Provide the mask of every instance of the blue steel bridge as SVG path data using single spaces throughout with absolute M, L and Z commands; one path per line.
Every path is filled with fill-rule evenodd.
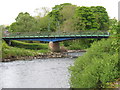
M 59 52 L 61 51 L 60 49 L 59 42 L 67 40 L 79 39 L 84 38 L 108 38 L 110 36 L 109 32 L 103 31 L 80 31 L 78 32 L 41 32 L 43 33 L 39 32 L 25 32 L 9 33 L 3 34 L 2 39 L 4 39 L 10 46 L 11 44 L 11 40 L 25 40 L 36 41 L 40 41 L 49 42 L 49 49 L 50 47 L 51 51 L 55 52 Z
M 61 41 L 70 40 L 84 38 L 108 38 L 110 36 L 109 32 L 105 31 L 93 30 L 94 31 L 88 30 L 90 31 L 84 30 L 86 31 L 71 32 L 41 32 L 43 33 L 39 32 L 19 32 L 13 33 L 3 34 L 2 39 L 6 40 L 4 41 L 17 40 L 23 40 L 38 41 L 53 42 L 59 42 Z

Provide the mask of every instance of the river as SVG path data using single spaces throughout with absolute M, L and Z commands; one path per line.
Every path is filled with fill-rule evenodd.
M 26 61 L 21 60 L 17 61 L 9 62 L 1 62 L 0 65 L 0 89 L 3 88 L 68 88 L 70 87 L 69 83 L 69 79 L 70 75 L 68 71 L 69 66 L 74 64 L 75 59 L 69 58 L 51 58 L 49 59 L 37 59 Z M 79 53 L 69 53 L 69 55 L 76 56 L 80 56 L 84 54 L 85 53 L 81 52 Z

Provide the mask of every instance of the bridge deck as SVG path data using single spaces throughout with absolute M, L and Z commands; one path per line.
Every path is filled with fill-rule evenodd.
M 60 38 L 65 37 L 109 37 L 109 35 L 47 35 L 45 36 L 9 36 L 3 37 L 3 39 L 8 38 L 52 38 L 56 37 L 57 38 L 62 37 Z
M 103 32 L 99 31 L 100 32 L 96 31 L 98 32 L 93 31 L 95 32 L 91 32 L 85 31 L 87 32 L 80 32 L 66 33 L 44 33 L 46 34 L 40 33 L 19 33 L 21 34 L 17 33 L 12 33 L 7 35 L 3 35 L 2 39 L 7 40 L 28 40 L 43 41 L 48 41 L 46 42 L 53 41 L 54 42 L 61 41 L 74 39 L 85 38 L 107 38 L 111 35 L 107 32 Z

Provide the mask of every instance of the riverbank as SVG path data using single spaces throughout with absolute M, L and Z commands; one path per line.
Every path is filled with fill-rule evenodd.
M 80 57 L 75 60 L 74 65 L 69 68 L 71 75 L 70 81 L 71 87 L 72 88 L 118 88 L 119 81 L 120 75 L 119 77 L 120 71 L 120 67 L 119 69 L 120 63 L 119 58 L 118 60 L 120 46 L 118 42 L 119 42 L 119 39 L 113 38 L 114 39 L 109 38 L 107 39 L 103 39 L 99 41 L 93 43 L 89 49 L 87 49 L 87 53 Z
M 68 53 L 79 52 L 85 52 L 85 50 L 68 50 L 68 48 L 63 46 L 62 44 L 60 48 L 61 50 L 61 52 L 50 52 L 49 47 L 48 49 L 48 44 L 46 43 L 30 43 L 18 41 L 13 40 L 15 41 L 11 41 L 11 45 L 13 46 L 8 46 L 4 40 L 2 43 L 2 60 L 1 58 L 0 62 L 6 62 L 18 60 L 29 60 L 36 59 L 51 58 L 68 58 L 66 57 L 70 58 L 68 57 L 72 58 L 76 58 L 78 57 L 73 57 L 68 55 Z
M 20 56 L 22 57 L 18 56 L 13 56 L 6 58 L 2 59 L 1 62 L 8 62 L 18 60 L 27 60 L 40 59 L 53 58 L 77 58 L 77 56 L 72 56 L 68 55 L 68 53 L 72 53 L 76 52 L 74 53 L 79 52 L 86 52 L 86 50 L 67 50 L 67 52 L 57 52 L 59 53 L 55 52 L 43 53 L 39 53 L 38 55 L 32 56 Z
M 48 48 L 47 44 L 41 43 L 29 43 L 18 41 L 12 41 L 12 46 L 8 46 L 4 40 L 2 43 L 2 59 L 0 60 L 1 62 L 8 61 L 12 61 L 16 60 L 29 58 L 34 57 L 42 53 L 48 53 Z

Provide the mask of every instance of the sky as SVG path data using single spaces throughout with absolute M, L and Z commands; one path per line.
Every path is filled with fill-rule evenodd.
M 46 7 L 51 8 L 55 6 L 56 5 L 58 5 L 64 3 L 70 3 L 74 5 L 81 6 L 102 6 L 106 8 L 106 12 L 107 11 L 110 18 L 114 18 L 114 16 L 117 20 L 118 18 L 118 3 L 120 0 L 1 0 L 0 3 L 0 25 L 9 25 L 14 22 L 15 22 L 15 18 L 17 17 L 20 12 L 27 12 L 31 14 L 29 15 L 35 16 L 35 12 L 34 12 L 36 8 Z

